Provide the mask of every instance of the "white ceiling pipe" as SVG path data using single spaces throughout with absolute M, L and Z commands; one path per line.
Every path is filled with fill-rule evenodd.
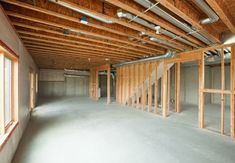
M 61 0 L 49 0 L 49 1 L 57 4 L 70 9 L 80 13 L 87 16 L 95 19 L 108 24 L 112 24 L 114 22 L 111 20 L 109 20 L 105 18 L 101 17 L 98 16 L 92 13 L 85 10 L 83 10 L 79 8 L 72 6 L 72 5 Z
M 210 6 L 208 6 L 208 4 L 203 0 L 194 0 L 193 2 L 205 13 L 207 14 L 208 18 L 201 20 L 201 24 L 208 24 L 216 22 L 220 19 L 219 18 L 216 13 L 212 10 Z
M 189 41 L 174 34 L 161 28 L 160 26 L 155 26 L 157 25 L 152 24 L 145 20 L 141 18 L 135 16 L 127 12 L 121 11 L 123 10 L 118 10 L 117 15 L 117 16 L 122 18 L 123 17 L 133 21 L 146 27 L 157 31 L 155 32 L 158 34 L 163 34 L 174 39 L 182 42 L 193 47 L 198 48 L 198 46 L 197 45 L 192 43 Z M 174 44 L 171 44 L 171 48 L 172 46 Z M 176 47 L 175 45 L 174 48 Z M 160 33 L 157 33 L 158 32 Z
M 191 27 L 177 19 L 168 13 L 157 6 L 155 6 L 150 9 L 150 10 L 159 16 L 163 18 L 176 26 L 181 29 L 195 37 L 208 45 L 210 45 L 214 43 L 216 43 L 216 41 L 210 39 L 193 29 Z M 150 8 L 149 7 L 154 5 L 153 3 L 148 0 L 133 0 L 136 2 L 146 8 Z
M 134 64 L 141 63 L 145 62 L 150 61 L 160 60 L 168 58 L 172 58 L 176 56 L 176 53 L 171 51 L 167 51 L 164 55 L 162 55 L 146 58 L 137 60 L 128 62 L 121 63 L 112 65 L 112 67 L 119 67 L 125 65 Z

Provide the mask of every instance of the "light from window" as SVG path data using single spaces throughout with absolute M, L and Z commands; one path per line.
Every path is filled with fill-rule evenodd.
M 4 114 L 5 126 L 6 126 L 12 121 L 12 117 L 11 104 L 12 99 L 11 98 L 11 87 L 12 83 L 11 80 L 12 72 L 11 74 L 12 70 L 12 61 L 9 59 L 5 57 L 4 62 L 5 62 L 4 66 L 5 70 L 4 72 L 5 78 L 4 76 L 5 80 L 4 82 L 5 88 L 4 87 L 5 91 L 5 116 Z

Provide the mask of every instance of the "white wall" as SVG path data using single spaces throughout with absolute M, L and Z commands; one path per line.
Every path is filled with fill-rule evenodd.
M 37 68 L 34 62 L 23 45 L 21 41 L 15 31 L 10 24 L 8 20 L 8 19 L 4 13 L 2 8 L 0 8 L 0 39 L 7 45 L 18 55 L 19 55 L 19 88 L 19 124 L 3 148 L 0 152 L 0 162 L 3 163 L 10 163 L 13 156 L 17 147 L 21 137 L 28 122 L 29 118 L 29 70 L 30 66 L 33 70 L 37 71 Z
M 185 66 L 181 67 L 181 102 L 183 103 L 196 104 L 197 106 L 198 102 L 198 66 L 188 66 L 184 67 Z M 221 85 L 220 67 L 212 67 L 206 66 L 205 69 L 205 75 L 206 73 L 205 80 L 205 88 L 214 88 L 218 89 L 221 87 L 220 83 Z M 220 95 L 214 94 L 206 94 L 205 100 L 205 104 L 206 103 L 220 104 Z M 230 88 L 230 83 L 229 85 L 230 79 L 229 70 L 229 66 L 225 66 L 225 88 L 228 89 Z M 174 74 L 172 71 L 172 85 L 171 92 L 174 92 Z M 225 104 L 229 106 L 229 99 L 227 96 Z M 172 96 L 171 94 L 171 98 L 174 98 L 173 94 Z
M 64 77 L 64 70 L 59 70 L 43 69 L 45 70 L 40 70 L 40 74 L 39 81 L 40 79 L 39 86 L 39 96 L 43 97 L 68 96 L 88 96 L 89 90 L 89 80 L 88 76 L 72 77 Z

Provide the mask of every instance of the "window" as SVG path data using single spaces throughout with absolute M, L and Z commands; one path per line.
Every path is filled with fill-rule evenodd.
M 18 123 L 18 58 L 17 58 L 15 54 L 14 56 L 12 51 L 8 50 L 8 48 L 3 48 L 0 43 L 0 150 L 3 145 L 4 145 L 11 133 L 17 125 Z
M 4 108 L 5 116 L 4 114 L 5 127 L 6 127 L 11 123 L 12 119 L 12 115 L 10 114 L 12 114 L 11 107 L 12 109 L 11 102 L 12 101 L 11 94 L 12 96 L 11 80 L 12 72 L 11 74 L 12 67 L 11 69 L 12 63 L 13 62 L 9 59 L 5 57 L 4 60 L 4 66 L 5 70 L 4 75 L 5 79 L 4 84 L 4 95 L 5 103 L 4 101 L 5 106 Z

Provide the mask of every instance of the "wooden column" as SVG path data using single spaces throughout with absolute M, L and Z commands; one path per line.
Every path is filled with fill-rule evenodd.
M 130 96 L 132 97 L 131 100 L 131 106 L 134 107 L 134 103 L 135 101 L 134 98 L 135 100 L 134 95 L 134 90 L 135 90 L 134 86 L 135 82 L 135 73 L 134 75 L 135 71 L 134 72 L 135 68 L 134 66 L 136 65 L 132 64 L 131 67 L 131 76 L 130 74 L 131 78 L 131 85 Z
M 175 110 L 178 114 L 180 111 L 180 69 L 181 71 L 180 66 L 180 62 L 177 62 L 175 66 Z
M 205 80 L 204 79 L 204 53 L 202 52 L 201 60 L 199 62 L 199 103 L 198 122 L 199 128 L 204 128 L 204 92 L 203 94 Z
M 4 99 L 5 95 L 4 94 L 5 86 L 4 81 L 5 81 L 4 77 L 5 79 L 5 73 L 4 69 L 5 71 L 4 64 L 4 55 L 0 53 L 0 67 L 1 65 L 0 70 L 0 86 L 2 89 L 0 92 L 0 124 L 4 124 L 2 125 L 0 125 L 0 135 L 6 134 L 5 133 L 5 124 L 4 126 L 5 122 L 4 110 L 5 102 L 5 97 Z
M 119 96 L 120 98 L 119 93 L 119 84 L 120 74 L 119 70 L 121 69 L 117 68 L 116 69 L 116 100 L 119 104 L 120 103 Z
M 148 77 L 148 111 L 151 112 L 152 112 L 152 85 L 151 80 L 152 82 L 151 78 L 152 80 L 151 76 L 152 72 L 152 64 L 149 64 L 149 68 L 148 72 L 149 70 Z
M 95 99 L 98 100 L 99 99 L 98 95 L 99 85 L 99 71 L 98 70 L 94 70 L 96 71 L 95 82 L 95 90 L 96 94 Z
M 225 87 L 225 80 L 224 82 L 225 78 L 225 74 L 224 69 L 225 71 L 224 66 L 224 50 L 222 47 L 221 60 L 221 90 L 224 91 Z M 225 100 L 225 96 L 223 92 L 221 94 L 221 121 L 220 128 L 221 126 L 220 130 L 221 128 L 221 134 L 224 134 L 224 113 L 225 109 L 224 111 Z
M 154 112 L 157 113 L 158 113 L 158 64 L 156 61 L 155 70 L 155 76 L 156 76 L 155 80 L 155 84 L 154 97 L 154 105 L 155 103 Z
M 136 89 L 138 89 L 137 96 L 136 94 L 137 98 L 136 96 L 137 100 L 137 104 L 136 105 L 138 106 L 136 106 L 138 110 L 140 108 L 140 104 L 139 97 L 140 96 L 139 89 L 140 84 L 141 72 L 140 74 L 141 70 L 140 69 L 141 65 L 139 64 L 137 64 L 137 69 L 138 71 L 137 76 L 137 80 Z
M 107 71 L 107 104 L 110 104 L 111 102 L 111 88 L 110 90 L 111 86 L 110 87 L 111 84 L 111 78 L 110 80 L 111 76 L 111 71 L 110 66 Z
M 171 85 L 170 86 L 171 82 L 171 70 L 169 67 L 169 70 L 167 72 L 167 85 L 168 83 L 167 88 L 167 112 L 171 111 L 170 110 L 170 100 L 171 96 L 170 98 L 171 93 L 171 89 L 170 91 Z
M 131 82 L 130 71 L 131 73 L 130 69 L 131 71 L 131 66 L 129 66 L 131 65 L 127 66 L 127 88 L 126 92 L 127 90 L 127 95 L 126 99 L 127 101 L 127 105 L 130 106 L 130 92 L 131 88 L 130 90 Z
M 235 45 L 232 45 L 231 54 L 231 67 L 230 71 L 231 75 L 230 73 L 231 93 L 232 91 L 230 98 L 230 124 L 231 122 L 230 127 L 230 129 L 231 137 L 235 138 Z
M 167 109 L 167 65 L 168 64 L 164 63 L 164 67 L 162 79 L 162 113 L 163 117 L 167 117 L 168 114 Z

